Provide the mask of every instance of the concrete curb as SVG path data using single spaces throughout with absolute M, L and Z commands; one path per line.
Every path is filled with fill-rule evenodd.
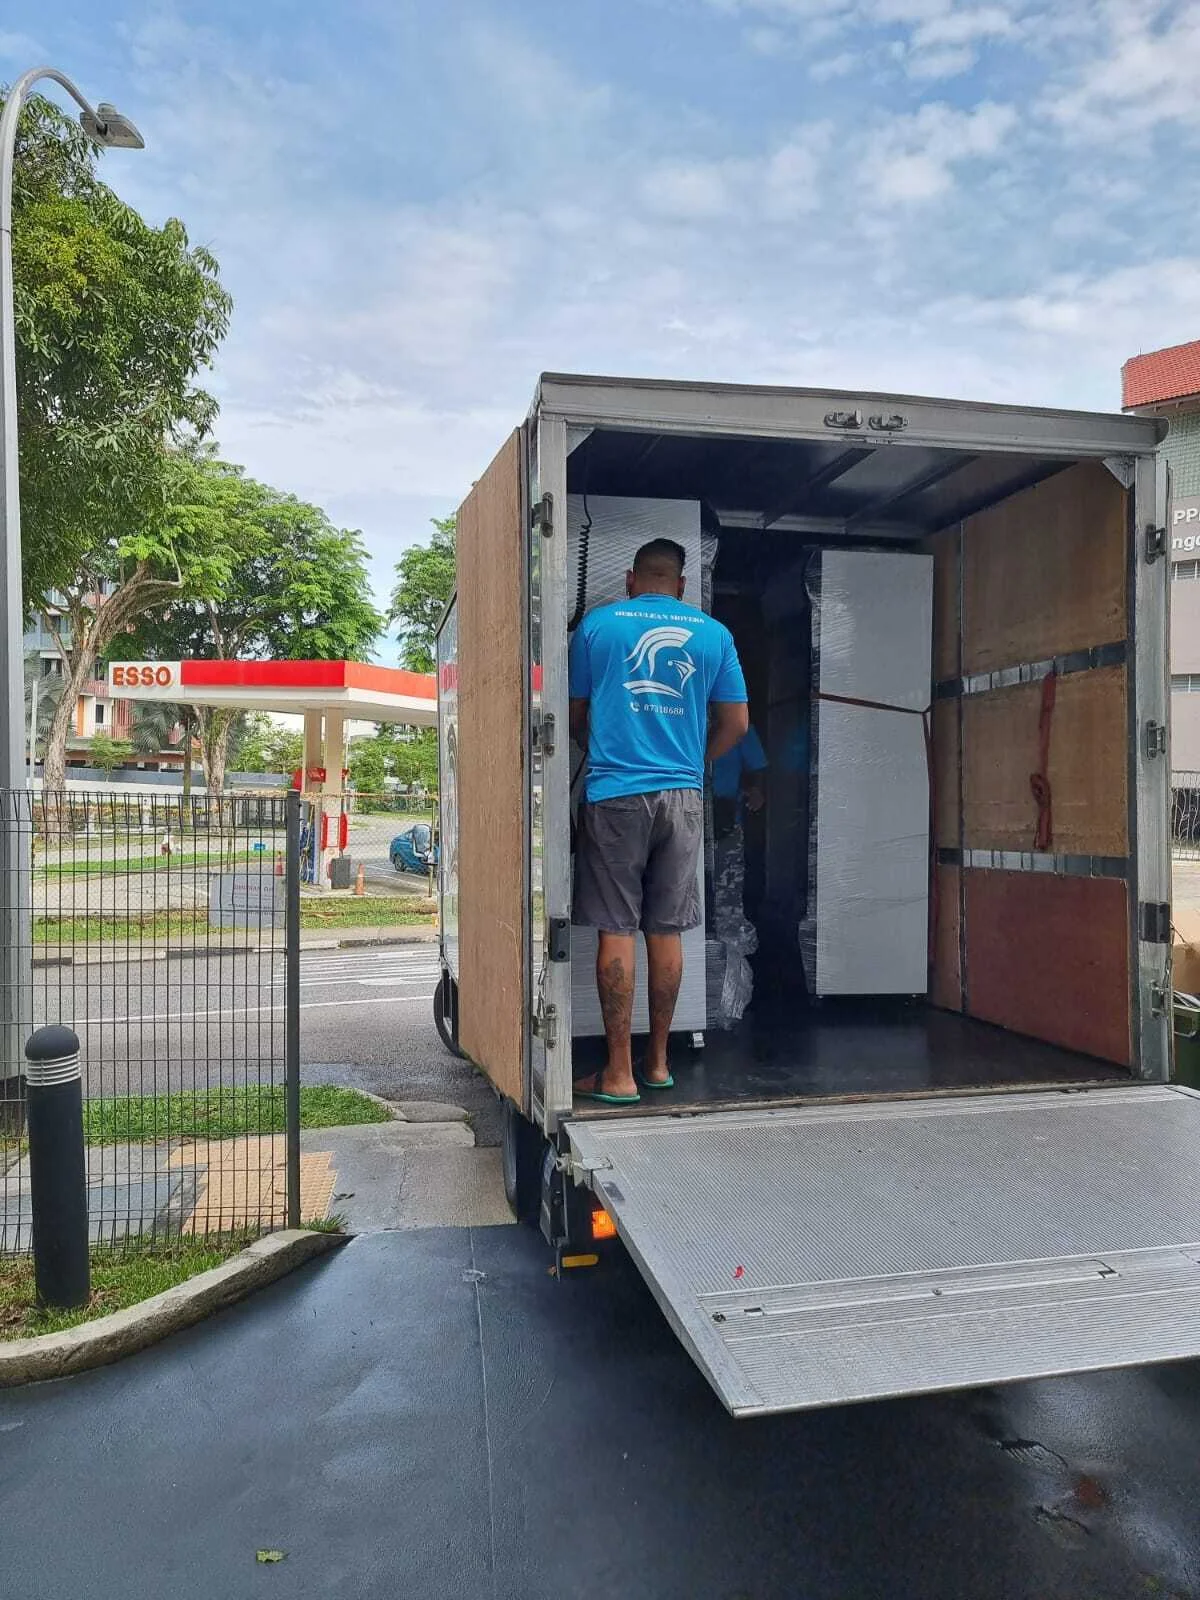
M 277 1232 L 260 1239 L 225 1262 L 170 1289 L 127 1308 L 64 1331 L 0 1343 L 0 1389 L 62 1377 L 115 1362 L 197 1322 L 278 1279 L 299 1266 L 348 1242 L 349 1235 L 299 1229 Z
M 267 953 L 284 954 L 282 939 L 279 943 L 262 945 L 248 944 L 198 945 L 194 948 L 177 945 L 121 948 L 112 946 L 72 957 L 34 958 L 33 968 L 41 968 L 140 963 L 159 960 L 176 961 L 199 958 Z M 336 931 L 302 930 L 300 950 L 330 950 L 343 948 L 409 946 L 437 943 L 438 931 L 436 927 L 420 927 L 396 931 L 382 925 L 362 929 L 358 934 L 338 935 Z

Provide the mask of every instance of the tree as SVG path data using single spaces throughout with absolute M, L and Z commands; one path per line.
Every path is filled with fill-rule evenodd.
M 235 749 L 230 750 L 229 769 L 236 771 L 291 775 L 303 762 L 303 734 L 275 724 L 267 714 L 255 713 L 247 717 L 245 730 Z
M 207 593 L 220 576 L 220 553 L 189 542 L 163 515 L 177 444 L 209 429 L 216 402 L 195 383 L 227 330 L 230 305 L 211 254 L 192 245 L 177 219 L 154 228 L 113 194 L 96 175 L 98 152 L 69 117 L 40 96 L 31 98 L 19 122 L 15 167 L 13 247 L 25 600 L 28 614 L 41 609 L 59 641 L 67 681 L 46 738 L 46 788 L 62 787 L 71 712 L 100 652 L 144 610 L 182 595 Z M 48 602 L 56 590 L 64 597 L 70 644 Z M 105 604 L 93 600 L 107 586 Z
M 386 745 L 376 737 L 356 741 L 352 747 L 349 760 L 350 779 L 357 793 L 363 796 L 377 796 L 383 794 L 387 787 L 388 767 L 388 754 Z
M 183 791 L 185 795 L 191 794 L 192 776 L 193 713 L 191 707 L 165 702 L 134 702 L 131 740 L 133 752 L 143 757 L 157 755 L 173 743 L 176 731 L 181 729 L 181 738 Z
M 131 744 L 116 740 L 106 733 L 97 731 L 92 737 L 89 743 L 89 760 L 91 765 L 110 775 L 123 765 L 131 753 Z
M 396 565 L 396 584 L 392 594 L 388 621 L 399 625 L 401 666 L 413 672 L 430 673 L 436 669 L 436 628 L 454 590 L 456 579 L 455 518 L 431 519 L 434 530 L 428 545 L 415 545 L 406 551 Z
M 222 582 L 204 597 L 183 599 L 142 622 L 133 634 L 138 651 L 168 661 L 200 655 L 225 660 L 270 657 L 281 659 L 363 659 L 378 635 L 382 621 L 371 600 L 366 556 L 359 533 L 334 527 L 322 510 L 245 476 L 241 469 L 207 454 L 192 454 L 167 514 L 181 526 L 202 530 L 224 552 L 227 568 Z M 230 731 L 237 713 L 222 707 L 196 707 L 197 726 L 208 789 L 216 795 L 224 789 Z
M 401 784 L 426 790 L 436 790 L 438 786 L 438 748 L 436 731 L 431 729 L 414 730 L 411 738 L 396 742 L 394 762 L 395 774 Z
M 64 682 L 60 673 L 44 673 L 40 653 L 29 650 L 24 657 L 25 727 L 28 735 L 31 720 L 34 716 L 34 701 L 36 692 L 36 720 L 34 730 L 33 760 L 39 759 L 39 752 L 44 750 L 45 741 L 58 702 L 62 695 Z

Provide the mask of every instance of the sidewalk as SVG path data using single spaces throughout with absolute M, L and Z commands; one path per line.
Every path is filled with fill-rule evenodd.
M 34 968 L 134 963 L 157 960 L 184 960 L 213 955 L 260 954 L 285 954 L 281 929 L 275 941 L 246 940 L 234 930 L 230 930 L 229 939 L 218 942 L 186 945 L 179 940 L 136 943 L 126 949 L 113 942 L 98 944 L 94 947 L 77 946 L 71 956 L 34 956 Z M 300 949 L 330 949 L 370 946 L 430 945 L 438 943 L 437 926 L 410 927 L 382 924 L 348 929 L 316 929 L 300 930 Z

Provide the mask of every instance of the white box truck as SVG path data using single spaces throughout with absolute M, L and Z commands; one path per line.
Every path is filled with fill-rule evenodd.
M 506 1186 L 515 1211 L 540 1223 L 563 1265 L 595 1255 L 594 1235 L 615 1232 L 725 1406 L 742 1416 L 1200 1355 L 1200 1098 L 1172 1081 L 1166 499 L 1158 420 L 885 395 L 544 375 L 530 410 L 458 512 L 458 585 L 440 634 L 442 980 L 435 1005 L 445 1037 L 487 1075 L 504 1101 Z M 754 1000 L 737 1027 L 704 1030 L 705 986 L 687 983 L 674 1091 L 617 1111 L 573 1096 L 573 1078 L 595 1067 L 602 1044 L 586 1015 L 585 933 L 572 931 L 571 824 L 579 758 L 568 741 L 567 639 L 580 614 L 612 592 L 637 541 L 667 527 L 694 537 L 690 589 L 734 630 L 769 763 L 764 833 L 756 848 Z

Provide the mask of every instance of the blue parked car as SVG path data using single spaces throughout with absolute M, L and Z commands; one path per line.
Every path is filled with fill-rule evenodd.
M 393 839 L 389 849 L 389 857 L 396 872 L 406 872 L 423 875 L 438 864 L 438 849 L 429 823 L 419 822 L 411 825 Z

